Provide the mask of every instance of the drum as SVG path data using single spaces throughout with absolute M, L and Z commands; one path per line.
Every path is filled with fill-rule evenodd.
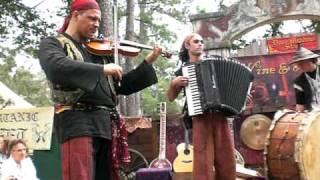
M 320 175 L 320 140 L 319 142 L 320 134 L 320 112 L 300 113 L 289 110 L 283 110 L 277 112 L 267 135 L 264 151 L 264 158 L 266 173 L 270 179 L 313 180 L 319 179 Z

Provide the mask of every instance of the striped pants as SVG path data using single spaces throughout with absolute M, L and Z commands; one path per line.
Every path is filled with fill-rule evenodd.
M 236 176 L 235 164 L 234 145 L 230 130 L 227 119 L 221 114 L 217 113 L 206 113 L 206 114 L 198 116 L 193 117 L 192 121 L 193 123 L 193 127 L 192 131 L 193 137 L 194 155 L 194 159 L 193 180 L 235 180 Z
M 111 180 L 111 141 L 106 139 L 101 138 L 87 137 L 76 137 L 64 142 L 61 146 L 62 168 L 62 172 L 63 180 Z

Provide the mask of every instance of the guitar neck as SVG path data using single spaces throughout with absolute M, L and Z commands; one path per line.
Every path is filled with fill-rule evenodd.
M 185 149 L 189 149 L 189 131 L 186 129 L 184 129 L 184 135 L 185 145 Z
M 184 119 L 181 123 L 184 131 L 184 137 L 185 145 L 185 149 L 189 149 L 189 143 L 190 145 L 189 140 L 189 131 L 186 127 Z
M 160 139 L 159 150 L 159 159 L 166 159 L 166 104 L 165 102 L 161 102 L 160 105 L 160 136 L 159 141 Z

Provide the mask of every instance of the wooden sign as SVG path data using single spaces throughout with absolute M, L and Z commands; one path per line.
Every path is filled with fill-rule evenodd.
M 267 40 L 267 44 L 269 53 L 276 53 L 293 52 L 297 50 L 298 46 L 298 44 L 300 44 L 304 47 L 310 50 L 317 49 L 317 37 L 314 33 L 310 35 L 296 36 L 292 37 L 278 38 L 274 38 Z

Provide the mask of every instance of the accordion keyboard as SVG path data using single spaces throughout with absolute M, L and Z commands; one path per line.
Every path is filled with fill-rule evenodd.
M 201 97 L 197 80 L 196 73 L 196 66 L 193 64 L 192 64 L 182 67 L 182 72 L 183 76 L 185 76 L 189 78 L 188 85 L 185 87 L 186 97 L 188 97 L 188 99 L 187 103 L 188 107 L 189 115 L 192 116 L 200 114 L 203 114 L 203 110 L 201 101 Z

